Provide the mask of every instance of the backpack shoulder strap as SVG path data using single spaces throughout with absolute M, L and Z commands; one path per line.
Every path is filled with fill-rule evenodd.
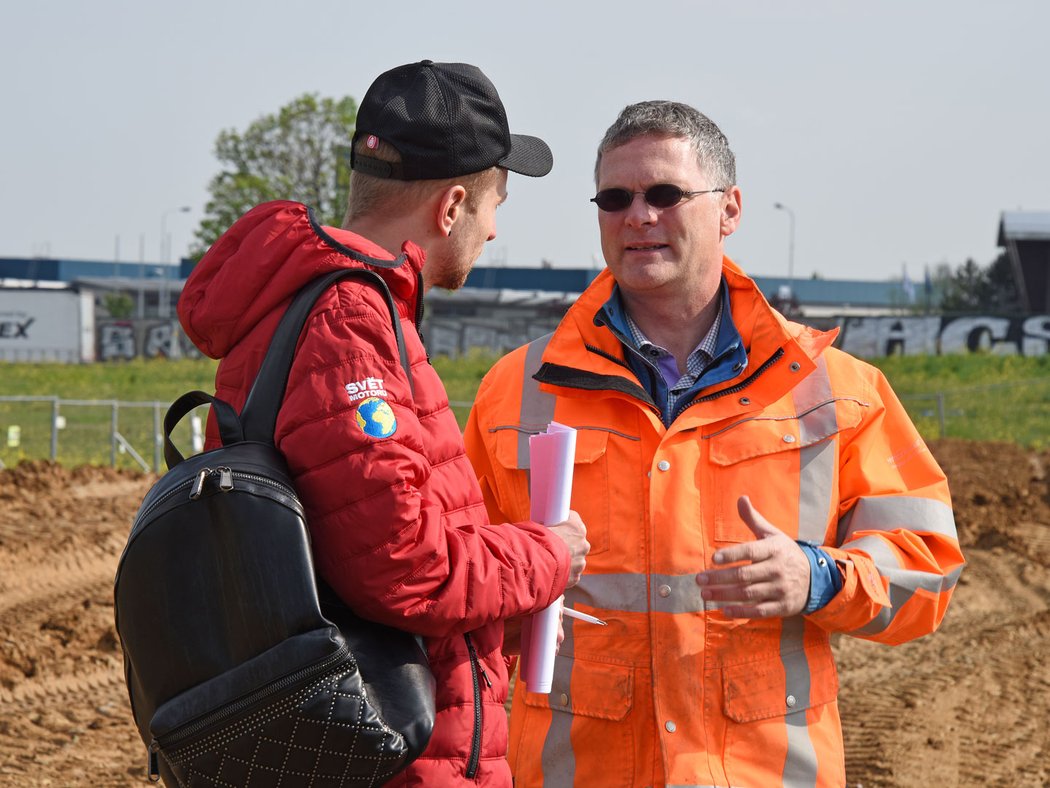
M 379 274 L 369 269 L 354 268 L 339 270 L 315 279 L 300 290 L 282 317 L 260 369 L 250 391 L 240 417 L 245 439 L 272 444 L 277 416 L 283 400 L 295 350 L 309 314 L 320 295 L 336 283 L 345 279 L 356 278 L 374 285 L 384 298 L 388 308 L 402 366 L 408 378 L 410 389 L 414 392 L 414 386 L 402 330 L 395 303 L 388 286 Z

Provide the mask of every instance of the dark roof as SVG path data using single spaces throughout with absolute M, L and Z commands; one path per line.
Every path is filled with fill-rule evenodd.
M 471 272 L 466 282 L 467 287 L 491 290 L 511 290 L 555 293 L 562 292 L 581 293 L 602 269 L 527 268 L 521 267 L 495 267 L 477 266 Z M 880 280 L 795 279 L 789 283 L 800 303 L 815 305 L 838 305 L 882 307 L 899 306 L 903 301 L 901 280 Z M 775 296 L 781 287 L 789 284 L 787 277 L 754 276 L 756 283 L 767 299 Z M 918 280 L 913 279 L 916 289 L 922 288 L 921 274 Z
M 998 245 L 1005 247 L 1010 240 L 1050 240 L 1050 212 L 1022 211 L 1002 212 L 997 241 Z

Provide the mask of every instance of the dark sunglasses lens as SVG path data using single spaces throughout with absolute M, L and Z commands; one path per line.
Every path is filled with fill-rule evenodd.
M 600 210 L 608 212 L 614 212 L 626 209 L 631 203 L 633 196 L 630 192 L 624 189 L 607 189 L 598 192 L 592 200 L 598 206 Z
M 647 203 L 656 208 L 668 208 L 673 206 L 680 202 L 684 194 L 683 190 L 677 186 L 672 184 L 658 184 L 647 189 L 644 196 Z

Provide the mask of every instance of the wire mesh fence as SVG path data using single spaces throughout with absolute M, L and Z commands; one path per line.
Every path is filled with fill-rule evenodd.
M 163 417 L 170 403 L 157 401 L 81 400 L 42 396 L 0 396 L 0 467 L 13 465 L 24 459 L 49 459 L 71 466 L 86 464 L 138 469 L 160 473 L 163 469 Z M 207 407 L 203 406 L 196 409 L 176 426 L 171 436 L 184 454 L 200 450 Z
M 900 394 L 899 397 L 924 438 L 954 437 L 982 441 L 1005 441 L 1036 449 L 1050 447 L 1050 378 L 1042 378 L 1004 383 L 977 385 L 930 393 Z
M 49 459 L 71 466 L 86 464 L 138 469 L 160 473 L 163 469 L 163 418 L 170 403 L 157 401 L 77 400 L 45 396 L 0 396 L 0 467 L 11 466 L 24 459 Z M 1050 377 L 1017 382 L 981 385 L 927 393 L 901 393 L 899 397 L 925 439 L 945 437 L 1013 442 L 1036 450 L 1050 446 Z M 172 438 L 185 455 L 200 450 L 208 406 L 200 406 L 176 426 Z M 471 401 L 450 402 L 461 426 L 465 424 Z

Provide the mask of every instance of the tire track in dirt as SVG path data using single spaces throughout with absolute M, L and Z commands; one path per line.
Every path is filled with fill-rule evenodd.
M 88 589 L 106 583 L 112 585 L 118 558 L 113 551 L 95 550 L 78 550 L 66 554 L 55 560 L 63 560 L 58 565 L 53 561 L 37 564 L 20 563 L 11 568 L 5 569 L 0 590 L 0 622 L 6 623 L 5 619 L 15 610 L 20 618 L 28 613 L 27 609 L 48 609 L 54 607 L 55 603 L 67 597 L 82 594 Z
M 93 669 L 78 668 L 76 672 L 71 675 L 59 677 L 45 676 L 29 679 L 10 689 L 0 688 L 0 715 L 10 713 L 10 707 L 31 705 L 35 706 L 54 700 L 73 695 L 79 698 L 88 698 L 98 695 L 113 687 L 119 687 L 123 694 L 124 688 L 123 663 L 116 659 L 110 659 L 105 666 Z
M 1046 656 L 1050 651 L 1050 610 L 1043 610 L 1026 617 L 986 627 L 975 634 L 967 644 L 967 653 L 958 662 L 958 673 L 968 691 L 956 708 L 958 725 L 984 732 L 988 735 L 968 736 L 959 753 L 959 776 L 961 785 L 1047 786 L 1050 782 L 1050 732 L 1045 724 L 1050 710 L 1050 674 L 1046 669 Z M 989 765 L 1001 760 L 1003 752 L 1010 752 L 1013 771 L 1009 778 L 989 780 Z
M 105 468 L 65 469 L 50 463 L 27 463 L 0 473 L 0 633 L 0 785 L 20 787 L 92 785 L 96 788 L 127 788 L 145 784 L 145 754 L 133 725 L 123 675 L 123 663 L 113 625 L 112 589 L 115 571 L 134 514 L 152 477 Z
M 1050 784 L 1050 733 L 1044 725 L 1050 714 L 1050 669 L 1044 655 L 1050 652 L 1050 581 L 1046 564 L 1027 564 L 998 546 L 991 551 L 969 550 L 970 562 L 942 629 L 927 638 L 893 648 L 843 637 L 836 641 L 842 685 L 840 696 L 845 743 L 848 786 L 888 786 L 938 785 L 947 786 L 999 785 L 1044 788 Z M 1033 544 L 1014 544 L 1019 554 L 1031 553 Z

